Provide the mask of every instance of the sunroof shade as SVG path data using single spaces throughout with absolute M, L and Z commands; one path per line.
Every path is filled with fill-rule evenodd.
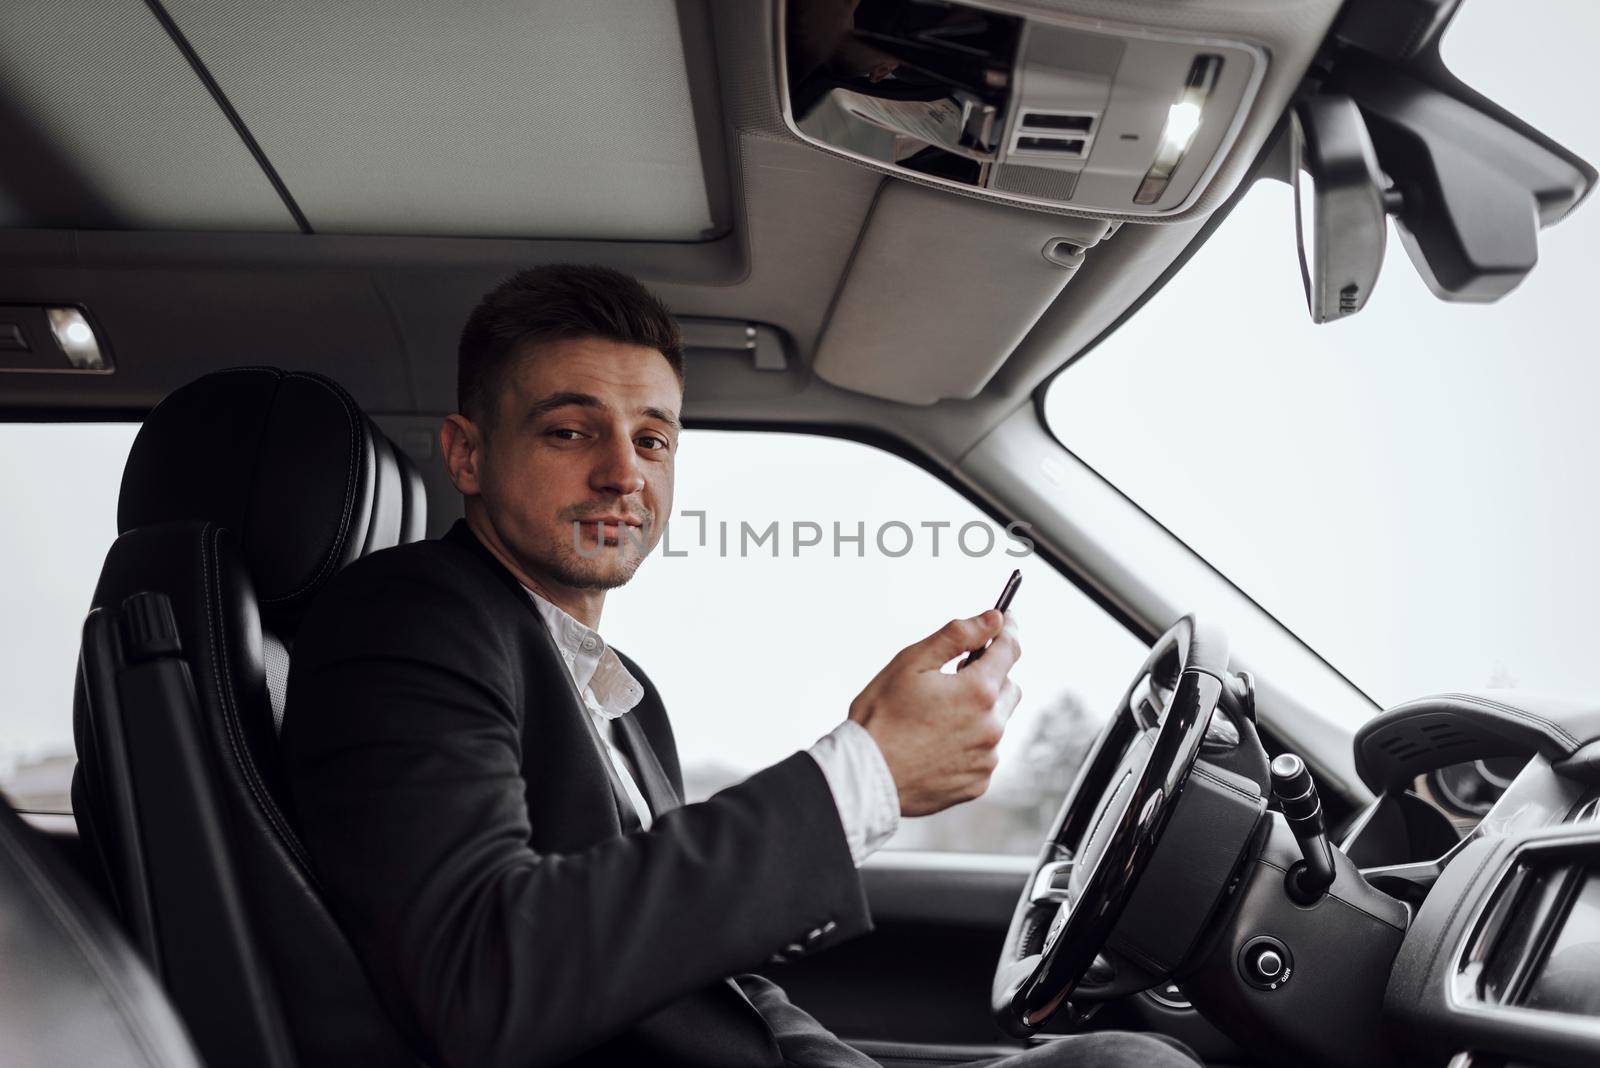
M 267 231 L 297 229 L 293 219 L 249 151 L 146 5 L 138 0 L 6 0 L 0 3 L 0 210 L 0 227 L 36 227 Z
M 605 0 L 560 3 L 496 0 L 480 3 L 295 0 L 242 4 L 229 0 L 168 0 L 166 8 L 233 104 L 316 232 L 695 241 L 712 226 L 676 3 Z

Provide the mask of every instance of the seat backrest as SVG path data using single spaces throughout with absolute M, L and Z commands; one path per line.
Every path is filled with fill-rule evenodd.
M 6 804 L 0 801 L 0 1037 L 5 1063 L 15 1065 L 93 1065 L 108 1068 L 198 1068 L 199 1062 L 182 1025 L 152 976 L 112 920 L 79 879 Z
M 416 1047 L 379 1006 L 360 965 L 325 905 L 282 796 L 277 741 L 294 633 L 311 599 L 341 567 L 361 556 L 423 535 L 425 494 L 415 469 L 338 385 L 321 375 L 244 367 L 210 374 L 174 392 L 149 415 L 134 442 L 124 474 L 118 511 L 119 537 L 106 556 L 85 635 L 75 718 L 79 757 L 73 802 L 82 832 L 105 869 L 119 913 L 150 956 L 207 1060 L 275 1066 L 283 1062 L 283 1030 L 298 1063 L 416 1064 Z M 133 678 L 151 659 L 138 649 L 157 617 L 170 620 L 173 651 L 157 640 L 156 654 L 181 663 L 186 681 L 155 686 Z M 193 759 L 183 757 L 184 701 L 191 701 Z M 205 809 L 220 823 L 215 834 L 206 831 Z M 249 1049 L 220 1048 L 244 1034 Z M 249 1004 L 252 1018 L 225 1021 Z

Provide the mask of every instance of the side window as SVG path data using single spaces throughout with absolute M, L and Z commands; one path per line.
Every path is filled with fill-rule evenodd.
M 1001 747 L 999 768 L 985 797 L 929 818 L 905 820 L 890 848 L 1010 853 L 1034 853 L 1087 748 L 1147 650 L 1143 644 L 1028 548 L 1024 526 L 1009 531 L 929 473 L 881 450 L 849 441 L 795 434 L 691 431 L 681 438 L 673 516 L 662 543 L 629 584 L 609 595 L 602 626 L 609 640 L 640 662 L 662 693 L 672 718 L 690 800 L 702 798 L 810 744 L 845 717 L 850 701 L 894 653 L 954 617 L 990 608 L 1011 568 L 1020 567 L 1026 577 L 1013 609 L 1025 653 L 1012 674 L 1024 692 Z
M 69 784 L 75 760 L 72 727 L 73 686 L 82 626 L 106 552 L 116 537 L 115 513 L 121 475 L 138 424 L 0 423 L 0 500 L 8 520 L 0 525 L 0 556 L 4 594 L 0 599 L 0 641 L 5 669 L 0 675 L 0 791 L 18 809 L 43 812 L 70 812 Z

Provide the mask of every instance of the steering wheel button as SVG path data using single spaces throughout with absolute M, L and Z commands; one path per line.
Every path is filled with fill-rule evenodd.
M 1258 975 L 1269 980 L 1277 978 L 1283 970 L 1283 962 L 1281 956 L 1274 950 L 1269 948 L 1261 950 L 1255 960 L 1255 966 Z

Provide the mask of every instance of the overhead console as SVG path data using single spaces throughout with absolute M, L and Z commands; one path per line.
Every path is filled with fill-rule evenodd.
M 1265 51 L 1247 42 L 1177 34 L 1052 13 L 1023 12 L 1018 6 L 941 0 L 863 0 L 856 6 L 829 0 L 786 0 L 780 66 L 787 122 L 796 133 L 814 144 L 922 181 L 1018 202 L 1123 218 L 1164 216 L 1182 211 L 1199 197 L 1237 135 L 1267 66 Z

